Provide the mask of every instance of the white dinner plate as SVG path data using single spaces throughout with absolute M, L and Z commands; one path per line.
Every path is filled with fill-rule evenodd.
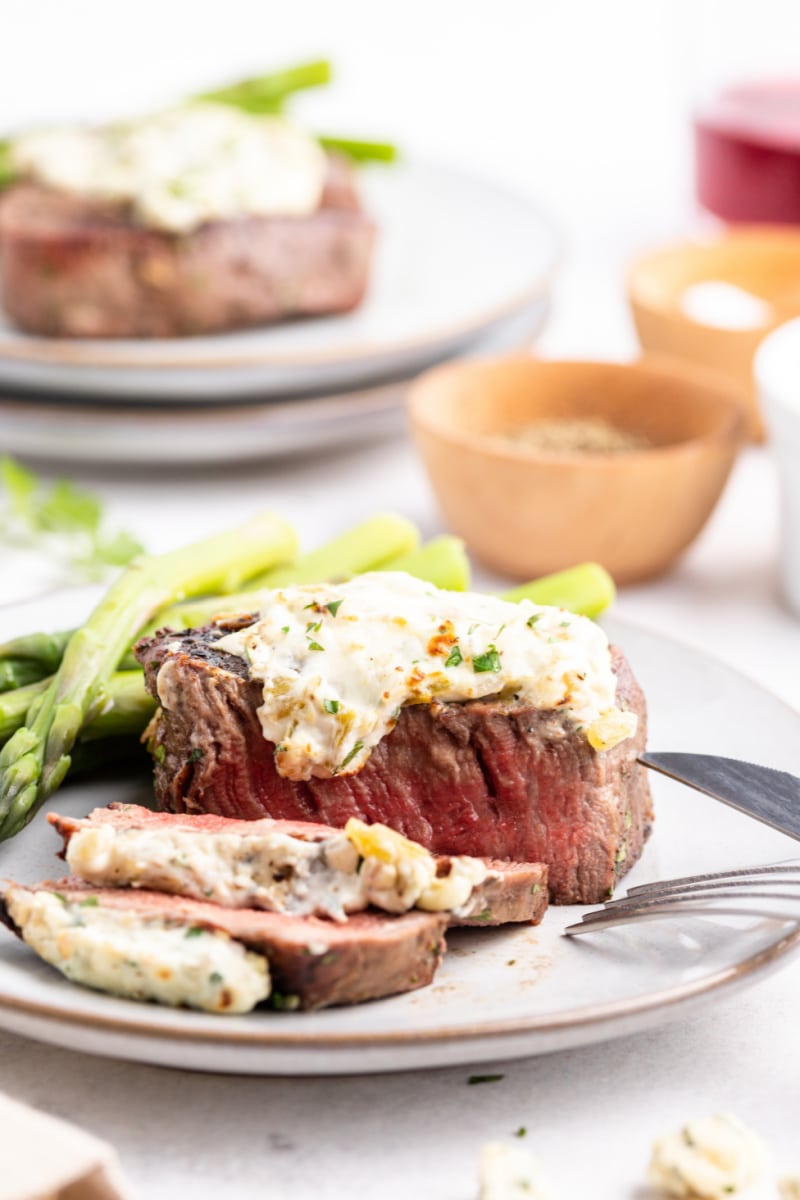
M 612 1038 L 655 1026 L 713 1002 L 719 994 L 754 982 L 800 947 L 798 924 L 767 918 L 688 917 L 642 923 L 576 940 L 564 938 L 561 930 L 583 910 L 552 908 L 540 927 L 459 931 L 448 935 L 450 950 L 432 986 L 407 995 L 353 1007 L 308 1014 L 258 1011 L 243 1017 L 213 1016 L 120 1000 L 71 985 L 12 936 L 0 934 L 0 1026 L 43 1041 L 112 1057 L 208 1071 L 292 1075 L 384 1072 L 516 1058 Z M 796 770 L 800 715 L 733 670 L 689 648 L 621 622 L 608 621 L 609 635 L 625 649 L 650 701 L 652 747 L 733 754 Z M 795 842 L 713 801 L 659 777 L 653 779 L 657 816 L 652 841 L 625 883 L 777 860 L 796 854 Z M 0 850 L 0 874 L 28 882 L 58 872 L 57 839 L 41 815 L 20 837 Z M 143 800 L 141 785 L 65 787 L 52 806 L 75 816 L 111 799 Z
M 175 339 L 102 340 L 45 338 L 24 335 L 0 319 L 0 385 L 104 396 L 107 402 L 138 396 L 196 402 L 198 397 L 283 395 L 323 388 L 351 388 L 422 369 L 463 349 L 471 340 L 501 320 L 533 303 L 548 290 L 558 251 L 558 240 L 550 224 L 530 201 L 486 181 L 456 171 L 403 162 L 395 167 L 366 169 L 361 176 L 366 208 L 375 218 L 379 230 L 369 290 L 363 305 L 350 314 L 285 322 L 254 330 L 212 336 Z
M 245 402 L 204 403 L 196 406 L 86 405 L 76 397 L 30 398 L 0 397 L 0 452 L 60 462 L 95 462 L 153 466 L 160 463 L 191 465 L 234 461 L 279 459 L 396 435 L 403 429 L 405 396 L 409 378 L 405 377 L 377 386 L 348 390 L 329 395 Z M 545 296 L 494 325 L 468 345 L 469 354 L 491 355 L 528 349 L 545 322 L 549 300 Z

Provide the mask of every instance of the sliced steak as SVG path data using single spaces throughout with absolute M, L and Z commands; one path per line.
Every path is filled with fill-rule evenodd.
M 63 895 L 71 902 L 96 904 L 196 928 L 219 930 L 267 958 L 273 985 L 273 1007 L 311 1009 L 366 1001 L 413 990 L 430 983 L 442 959 L 447 915 L 414 912 L 394 917 L 370 912 L 357 914 L 343 924 L 311 917 L 300 918 L 253 910 L 235 910 L 155 892 L 120 889 L 92 889 L 82 882 L 69 879 L 38 884 L 34 890 L 44 889 Z M 20 935 L 3 902 L 0 887 L 0 919 L 14 932 Z
M 5 311 L 22 330 L 49 336 L 108 338 L 174 337 L 243 328 L 300 315 L 316 315 L 347 311 L 358 305 L 366 290 L 375 230 L 360 206 L 349 165 L 333 159 L 320 208 L 308 217 L 247 217 L 209 222 L 184 236 L 166 233 L 135 222 L 126 206 L 63 192 L 34 183 L 19 183 L 0 197 L 0 283 Z
M 115 805 L 96 809 L 82 819 L 51 813 L 47 818 L 64 839 L 62 856 L 66 856 L 71 839 L 84 832 L 90 835 L 78 857 L 70 856 L 70 870 L 94 886 L 130 887 L 202 897 L 212 895 L 209 885 L 218 883 L 221 875 L 235 875 L 241 891 L 237 897 L 214 895 L 214 903 L 238 907 L 245 895 L 249 907 L 273 909 L 273 902 L 262 887 L 274 875 L 278 877 L 288 872 L 283 862 L 272 872 L 270 863 L 256 873 L 262 886 L 256 890 L 252 862 L 263 855 L 253 840 L 262 835 L 266 842 L 274 834 L 317 844 L 332 838 L 341 839 L 341 829 L 309 822 L 273 820 L 244 821 L 212 815 L 181 815 L 153 812 L 139 805 Z M 459 908 L 458 916 L 448 913 L 451 925 L 497 925 L 522 922 L 539 923 L 547 907 L 547 869 L 543 864 L 486 861 L 487 878 L 475 885 L 466 905 Z M 189 835 L 177 847 L 173 839 L 155 860 L 153 842 L 138 842 L 135 849 L 126 848 L 126 833 Z M 242 855 L 231 862 L 230 837 L 242 840 Z M 450 857 L 438 857 L 437 876 L 450 874 Z M 111 844 L 95 835 L 111 831 L 120 853 L 111 857 Z M 214 835 L 226 835 L 227 843 L 216 856 L 212 844 Z M 299 880 L 303 895 L 309 894 L 314 875 Z M 191 837 L 199 841 L 196 855 L 189 861 Z M 316 915 L 328 915 L 319 909 Z
M 210 813 L 246 819 L 273 818 L 315 821 L 342 827 L 350 817 L 383 822 L 440 855 L 464 855 L 547 864 L 551 898 L 560 903 L 598 903 L 609 896 L 617 879 L 637 860 L 651 828 L 652 808 L 646 772 L 635 760 L 646 744 L 645 699 L 620 650 L 612 649 L 619 705 L 638 713 L 638 733 L 606 752 L 595 752 L 567 713 L 541 710 L 513 700 L 489 699 L 404 707 L 395 729 L 380 742 L 359 774 L 296 782 L 281 777 L 275 769 L 272 744 L 265 740 L 257 715 L 262 685 L 249 679 L 245 660 L 217 650 L 214 643 L 232 628 L 240 626 L 243 619 L 183 633 L 166 632 L 139 644 L 136 655 L 145 667 L 148 689 L 157 697 L 157 678 L 163 666 L 168 673 L 169 709 L 160 709 L 151 727 L 156 793 L 162 808 L 175 812 Z

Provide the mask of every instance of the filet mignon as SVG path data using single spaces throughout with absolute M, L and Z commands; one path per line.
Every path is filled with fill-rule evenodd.
M 28 332 L 50 336 L 106 338 L 149 338 L 204 334 L 258 325 L 293 316 L 342 312 L 355 308 L 365 293 L 375 232 L 373 224 L 361 209 L 350 166 L 340 159 L 331 159 L 328 180 L 319 210 L 307 217 L 248 217 L 210 222 L 185 235 L 168 234 L 134 222 L 126 205 L 66 193 L 33 182 L 16 184 L 0 197 L 0 283 L 5 311 L 16 324 Z
M 265 740 L 256 712 L 261 702 L 261 684 L 249 679 L 245 660 L 215 649 L 218 638 L 253 619 L 249 617 L 183 633 L 166 632 L 141 642 L 136 651 L 153 696 L 160 667 L 169 658 L 175 699 L 169 710 L 160 709 L 149 731 L 155 762 L 155 788 L 161 807 L 172 812 L 211 813 L 245 819 L 265 817 L 313 821 L 341 827 L 351 817 L 383 822 L 440 855 L 457 854 L 548 864 L 551 899 L 561 903 L 597 903 L 609 897 L 618 878 L 638 859 L 653 821 L 646 771 L 635 762 L 646 741 L 645 699 L 620 650 L 613 649 L 618 704 L 639 714 L 638 733 L 606 752 L 595 752 L 569 715 L 500 698 L 404 707 L 396 726 L 378 745 L 359 774 L 296 782 L 279 776 L 275 768 L 272 744 Z
M 196 927 L 221 930 L 267 958 L 273 985 L 273 1005 L 307 1010 L 366 1001 L 416 989 L 430 983 L 445 951 L 444 934 L 447 915 L 412 912 L 394 917 L 370 912 L 353 915 L 345 924 L 310 917 L 300 918 L 254 910 L 232 909 L 162 893 L 121 889 L 93 889 L 81 881 L 67 880 L 38 884 L 33 890 L 57 891 L 71 902 L 90 903 Z M 2 900 L 6 885 L 0 885 L 0 919 L 14 932 L 22 936 Z
M 93 810 L 86 818 L 79 819 L 52 813 L 47 818 L 64 839 L 62 855 L 66 856 L 71 838 L 80 833 L 90 834 L 87 852 L 69 860 L 70 868 L 88 883 L 98 886 L 131 887 L 203 898 L 213 895 L 214 901 L 234 908 L 240 902 L 254 908 L 274 907 L 249 887 L 248 865 L 259 856 L 258 836 L 276 834 L 309 842 L 322 842 L 341 831 L 330 826 L 298 821 L 243 821 L 211 815 L 192 816 L 155 813 L 138 805 L 113 805 Z M 520 922 L 539 923 L 547 906 L 547 868 L 540 863 L 516 863 L 488 860 L 486 879 L 474 886 L 467 905 L 456 916 L 448 913 L 451 925 L 490 926 Z M 176 852 L 174 841 L 158 861 L 145 852 L 154 842 L 137 842 L 137 850 L 126 849 L 125 835 L 133 830 L 146 834 L 183 834 L 177 865 L 168 856 Z M 217 896 L 206 886 L 231 873 L 236 874 L 242 886 L 241 901 Z M 230 865 L 230 840 L 217 860 L 210 842 L 219 833 L 228 839 L 242 839 L 242 865 Z M 98 853 L 97 831 L 112 831 L 121 853 L 112 858 L 106 840 Z M 448 857 L 437 860 L 437 875 L 447 875 L 451 866 Z M 190 863 L 187 857 L 191 838 L 196 838 L 200 844 Z M 301 878 L 301 886 L 306 893 L 309 884 Z M 317 908 L 316 915 L 329 915 Z

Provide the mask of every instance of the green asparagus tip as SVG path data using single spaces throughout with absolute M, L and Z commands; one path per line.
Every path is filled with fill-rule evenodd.
M 568 569 L 536 579 L 504 593 L 502 598 L 515 602 L 526 598 L 536 604 L 557 606 L 593 618 L 599 615 L 613 604 L 616 594 L 614 581 L 605 568 L 596 563 L 585 563 Z

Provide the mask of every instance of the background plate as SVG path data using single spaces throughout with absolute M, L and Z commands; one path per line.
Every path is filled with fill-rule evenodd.
M 660 1024 L 714 998 L 720 990 L 746 985 L 800 946 L 798 925 L 769 919 L 694 918 L 645 923 L 574 941 L 560 936 L 580 909 L 551 909 L 540 928 L 462 931 L 449 935 L 450 951 L 433 985 L 412 994 L 355 1007 L 310 1014 L 257 1012 L 246 1017 L 222 1018 L 122 1001 L 72 986 L 9 935 L 0 937 L 0 1025 L 12 1031 L 87 1052 L 192 1069 L 260 1074 L 330 1074 L 393 1071 L 512 1058 L 603 1040 Z M 609 633 L 626 651 L 651 701 L 653 747 L 738 755 L 796 769 L 800 715 L 729 668 L 689 648 L 628 625 L 609 620 Z M 796 843 L 686 788 L 654 776 L 657 812 L 656 832 L 629 882 L 780 859 L 796 853 Z M 52 855 L 58 840 L 40 816 L 20 837 L 0 850 L 0 872 L 26 882 L 58 870 Z M 149 795 L 147 785 L 96 785 L 63 789 L 54 807 L 77 815 L 112 799 L 141 800 Z
M 380 227 L 368 298 L 355 312 L 339 316 L 292 321 L 251 331 L 197 338 L 122 340 L 49 339 L 28 336 L 0 323 L 0 384 L 104 396 L 104 401 L 142 395 L 194 402 L 201 395 L 261 396 L 365 385 L 398 373 L 411 373 L 460 351 L 472 338 L 541 297 L 549 286 L 559 244 L 551 226 L 530 201 L 477 178 L 436 167 L 407 163 L 390 168 L 365 170 L 362 179 L 366 206 Z
M 232 403 L 207 402 L 197 405 L 127 405 L 78 402 L 76 397 L 0 398 L 0 446 L 4 453 L 31 455 L 48 460 L 153 465 L 161 463 L 192 464 L 284 458 L 398 434 L 405 426 L 404 407 L 408 378 L 404 377 L 386 384 L 327 395 Z M 546 296 L 493 326 L 468 346 L 471 354 L 496 354 L 528 349 L 547 317 L 548 303 Z

